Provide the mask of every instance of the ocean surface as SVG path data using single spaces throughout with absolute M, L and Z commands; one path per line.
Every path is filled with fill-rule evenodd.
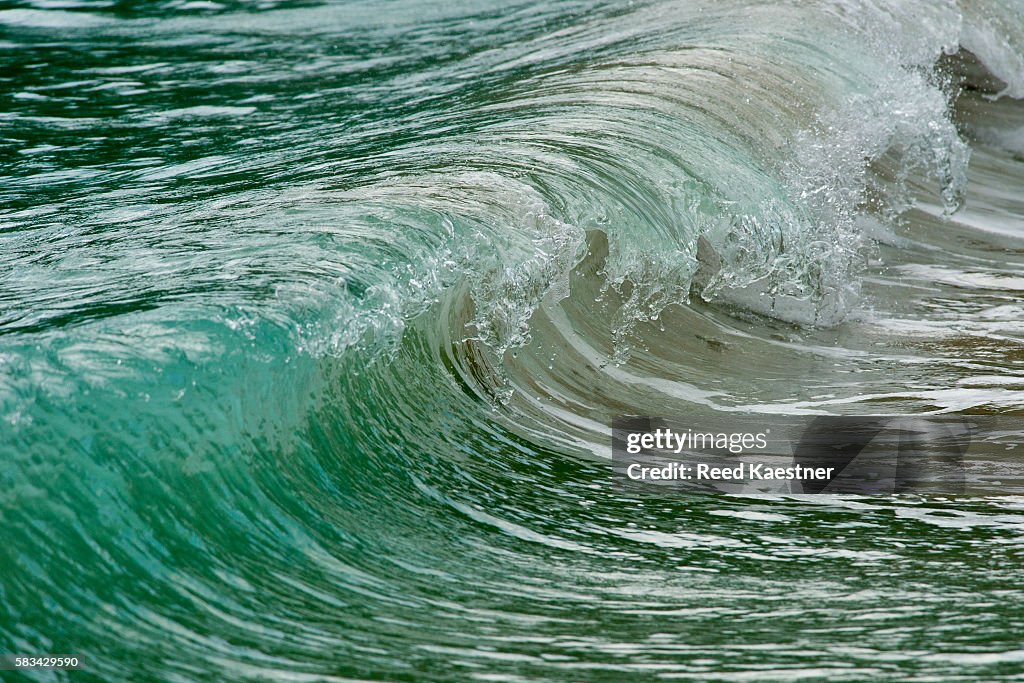
M 987 681 L 1024 680 L 1024 497 L 637 495 L 610 480 L 611 420 L 618 415 L 1024 414 L 1024 1 L 1008 0 L 375 1 L 0 0 L 0 653 L 81 655 L 83 671 L 0 672 L 2 680 L 75 681 Z

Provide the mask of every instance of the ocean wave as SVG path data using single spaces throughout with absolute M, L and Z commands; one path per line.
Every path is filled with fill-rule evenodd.
M 743 606 L 713 575 L 741 576 L 773 563 L 796 567 L 795 617 L 765 611 L 731 636 L 732 676 L 763 673 L 748 652 L 783 622 L 810 634 L 836 564 L 916 582 L 939 550 L 970 564 L 978 545 L 939 526 L 941 510 L 897 520 L 901 504 L 713 499 L 641 501 L 606 485 L 610 419 L 622 414 L 1020 412 L 1021 126 L 1024 21 L 1015 2 L 611 2 L 546 3 L 477 3 L 426 10 L 417 2 L 250 5 L 231 3 L 13 9 L 0 14 L 19 50 L 2 52 L 16 77 L 0 86 L 15 104 L 1 117 L 12 141 L 2 166 L 0 233 L 5 249 L 0 316 L 0 518 L 3 522 L 0 651 L 81 647 L 98 679 L 463 678 L 481 672 L 549 678 L 703 672 L 694 622 L 725 625 Z M 992 528 L 990 581 L 1010 573 L 1019 525 L 1016 508 L 977 503 L 964 522 Z M 884 605 L 930 614 L 936 593 L 908 596 L 884 585 L 868 597 L 851 634 L 877 639 Z M 917 525 L 909 557 L 849 532 L 866 524 L 888 539 L 908 523 Z M 834 649 L 852 676 L 872 677 L 893 671 Z M 814 672 L 812 659 L 782 645 L 778 657 Z M 941 677 L 946 659 L 922 659 L 922 671 Z M 751 524 L 767 524 L 766 540 L 750 540 Z

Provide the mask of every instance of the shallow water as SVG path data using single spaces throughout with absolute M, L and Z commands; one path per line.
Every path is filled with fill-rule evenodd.
M 1024 105 L 1024 7 L 1018 2 L 782 2 L 295 2 L 34 2 L 0 8 L 0 551 L 0 653 L 81 653 L 85 671 L 33 673 L 37 680 L 813 680 L 990 681 L 1021 676 L 1023 505 L 1021 498 L 636 496 L 610 480 L 610 420 L 619 415 L 1022 413 L 1024 401 Z

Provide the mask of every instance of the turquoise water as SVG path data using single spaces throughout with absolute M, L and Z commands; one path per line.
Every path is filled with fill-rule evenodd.
M 40 0 L 0 4 L 0 654 L 80 653 L 84 671 L 6 674 L 40 680 L 168 681 L 485 680 L 1018 680 L 1022 673 L 1024 502 L 1019 498 L 636 496 L 613 485 L 608 464 L 611 419 L 618 415 L 951 413 L 1021 415 L 1024 401 L 1024 7 L 1020 2 L 684 2 L 151 2 Z

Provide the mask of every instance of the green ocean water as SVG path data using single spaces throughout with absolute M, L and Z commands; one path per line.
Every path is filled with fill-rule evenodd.
M 861 0 L 554 2 L 0 0 L 0 654 L 80 654 L 81 671 L 0 671 L 2 681 L 562 681 L 693 680 L 991 681 L 1024 679 L 1024 501 L 1018 496 L 737 496 L 629 492 L 611 481 L 611 420 L 620 415 L 945 414 L 1024 415 L 1024 11 L 1019 0 L 865 2 Z

